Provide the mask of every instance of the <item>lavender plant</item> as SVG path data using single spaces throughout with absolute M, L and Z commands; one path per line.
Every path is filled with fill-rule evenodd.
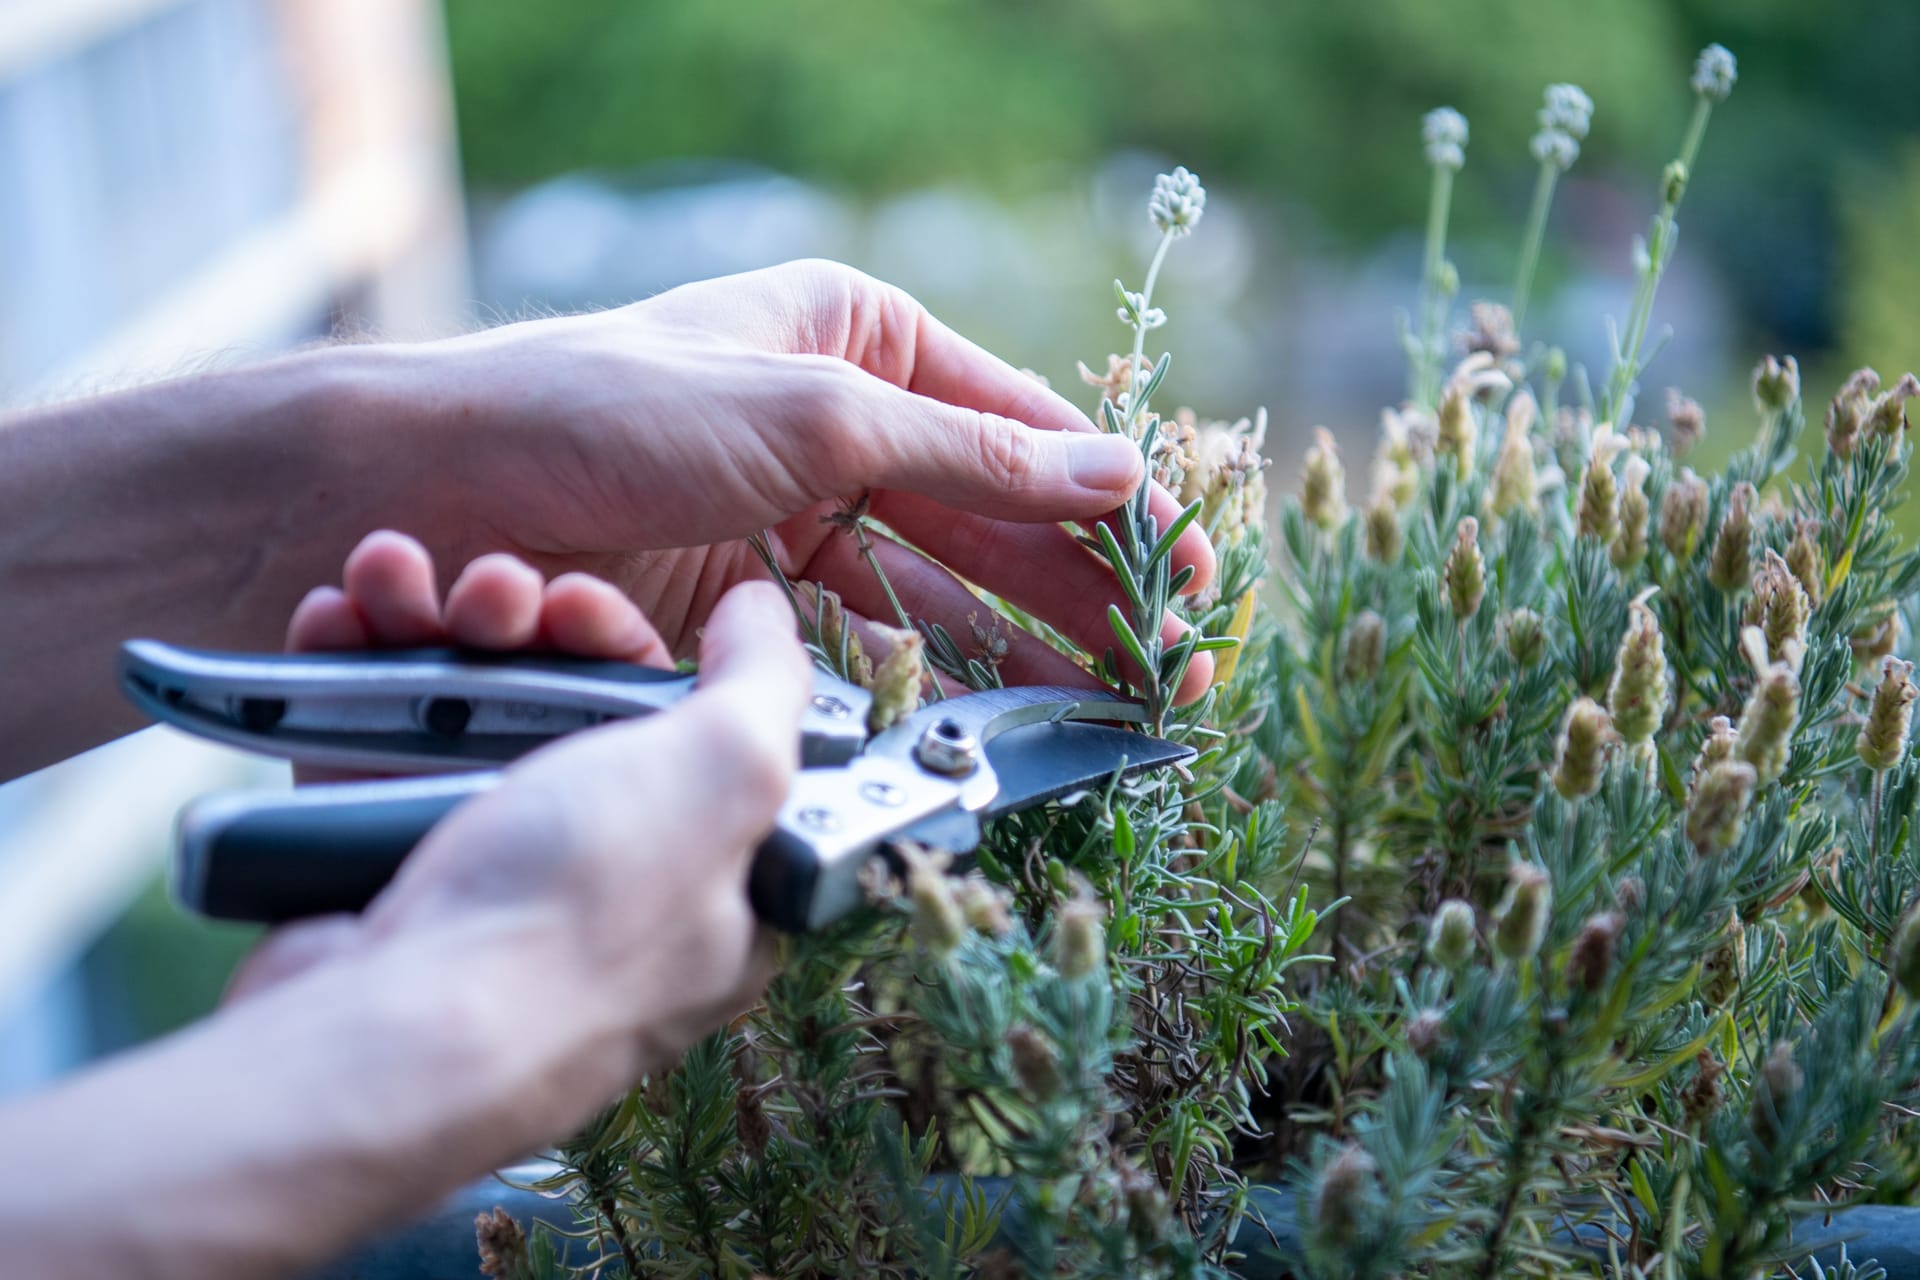
M 876 690 L 876 728 L 938 693 L 928 667 L 954 691 L 995 687 L 1013 627 L 1025 627 L 1144 701 L 1156 730 L 1199 749 L 1189 771 L 1110 784 L 992 824 L 970 870 L 912 848 L 870 880 L 870 907 L 828 933 L 792 940 L 764 1004 L 619 1101 L 561 1150 L 545 1189 L 571 1197 L 580 1219 L 572 1239 L 482 1219 L 483 1271 L 494 1276 L 1390 1276 L 1883 1274 L 1867 1259 L 1809 1260 L 1795 1220 L 1863 1200 L 1909 1201 L 1920 1184 L 1920 770 L 1910 736 L 1917 686 L 1906 660 L 1920 561 L 1893 532 L 1911 457 L 1904 406 L 1920 382 L 1855 373 L 1809 433 L 1795 360 L 1767 357 L 1754 372 L 1752 438 L 1712 475 L 1687 465 L 1706 423 L 1697 403 L 1669 391 L 1664 422 L 1634 422 L 1658 292 L 1710 114 L 1734 86 L 1732 55 L 1713 45 L 1694 69 L 1695 109 L 1636 257 L 1638 288 L 1596 397 L 1584 372 L 1520 328 L 1560 176 L 1575 161 L 1594 106 L 1574 85 L 1549 86 L 1530 150 L 1539 170 L 1508 306 L 1479 302 L 1451 335 L 1459 277 L 1445 256 L 1451 182 L 1466 161 L 1467 121 L 1443 108 L 1422 123 L 1432 186 L 1418 313 L 1402 322 L 1411 396 L 1384 414 L 1370 497 L 1353 509 L 1336 438 L 1318 431 L 1280 515 L 1275 578 L 1268 584 L 1262 414 L 1230 425 L 1157 408 L 1172 362 L 1150 352 L 1160 274 L 1204 217 L 1205 190 L 1184 168 L 1159 178 L 1147 207 L 1159 238 L 1139 289 L 1115 282 L 1123 350 L 1082 377 L 1100 393 L 1093 422 L 1133 441 L 1184 509 L 1163 529 L 1143 495 L 1079 536 L 1116 577 L 1111 646 L 1090 654 L 986 594 L 965 638 L 901 615 L 877 663 L 831 591 L 787 583 L 815 660 Z M 1213 540 L 1221 570 L 1204 596 L 1186 596 L 1170 548 L 1195 523 Z M 1199 652 L 1216 657 L 1214 687 L 1186 708 L 1171 696 Z M 855 507 L 830 518 L 863 547 L 890 534 Z M 1250 1184 L 1290 1183 L 1292 1207 Z
M 1076 533 L 1113 571 L 1125 604 L 1110 611 L 1111 646 L 1087 655 L 1009 605 L 984 595 L 966 637 L 900 616 L 877 663 L 831 590 L 788 582 L 803 638 L 821 666 L 875 689 L 875 730 L 939 693 L 922 661 L 955 691 L 996 687 L 1012 627 L 1025 626 L 1147 704 L 1154 732 L 1194 744 L 1199 757 L 1184 771 L 1119 781 L 995 823 L 965 875 L 931 852 L 906 849 L 890 873 L 876 865 L 869 909 L 827 933 L 787 940 L 783 968 L 762 1006 L 695 1049 L 673 1073 L 643 1083 L 557 1152 L 558 1171 L 539 1188 L 571 1198 L 581 1221 L 571 1241 L 489 1217 L 481 1225 L 488 1274 L 677 1276 L 1012 1275 L 1204 1277 L 1227 1274 L 1250 1202 L 1237 1158 L 1295 1005 L 1284 979 L 1307 955 L 1320 918 L 1285 873 L 1297 853 L 1259 737 L 1275 691 L 1270 620 L 1257 605 L 1266 560 L 1263 416 L 1228 425 L 1154 407 L 1172 362 L 1147 344 L 1168 319 L 1153 294 L 1174 245 L 1202 222 L 1207 194 L 1192 173 L 1179 168 L 1157 180 L 1146 213 L 1160 237 L 1140 289 L 1115 285 L 1126 350 L 1086 379 L 1100 390 L 1094 423 L 1137 443 L 1152 472 L 1185 506 L 1162 528 L 1143 491 L 1110 518 Z M 1197 522 L 1215 543 L 1220 569 L 1203 597 L 1183 594 L 1193 571 L 1173 567 L 1173 544 Z M 1216 656 L 1213 687 L 1185 708 L 1173 700 L 1196 654 Z M 864 550 L 889 533 L 855 506 L 827 517 Z
M 1889 517 L 1904 495 L 1910 452 L 1903 404 L 1920 386 L 1857 372 L 1834 401 L 1805 461 L 1798 366 L 1769 356 L 1754 372 L 1754 435 L 1718 475 L 1697 475 L 1684 461 L 1705 427 L 1698 405 L 1671 392 L 1664 424 L 1634 425 L 1635 392 L 1653 357 L 1652 310 L 1709 117 L 1735 82 L 1733 56 L 1712 45 L 1696 64 L 1694 112 L 1637 259 L 1638 289 L 1598 400 L 1565 393 L 1565 357 L 1517 335 L 1557 175 L 1572 161 L 1592 107 L 1577 89 L 1551 86 L 1532 150 L 1542 172 L 1521 250 L 1513 312 L 1480 304 L 1450 373 L 1428 339 L 1411 343 L 1413 399 L 1389 413 L 1365 515 L 1329 519 L 1322 494 L 1327 446 L 1309 450 L 1301 493 L 1281 508 L 1283 615 L 1271 647 L 1282 712 L 1268 746 L 1297 824 L 1316 819 L 1305 882 L 1348 901 L 1325 925 L 1337 964 L 1316 974 L 1264 1120 L 1268 1158 L 1291 1161 L 1306 1273 L 1318 1276 L 1761 1276 L 1806 1259 L 1792 1223 L 1851 1202 L 1910 1200 L 1920 1180 L 1913 1107 L 1920 1078 L 1920 849 L 1913 828 L 1920 778 L 1909 739 L 1914 695 L 1900 605 L 1920 586 L 1920 556 L 1900 545 Z M 1437 208 L 1458 153 L 1437 156 L 1428 116 Z

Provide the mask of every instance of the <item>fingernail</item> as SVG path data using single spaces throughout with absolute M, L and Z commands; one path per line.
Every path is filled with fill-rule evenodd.
M 1073 433 L 1064 435 L 1070 478 L 1077 484 L 1088 489 L 1119 492 L 1130 491 L 1135 487 L 1144 465 L 1138 446 L 1124 437 L 1107 434 Z

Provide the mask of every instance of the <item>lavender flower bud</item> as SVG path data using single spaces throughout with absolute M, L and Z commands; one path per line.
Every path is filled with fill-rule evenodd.
M 1308 519 L 1323 529 L 1332 530 L 1344 523 L 1347 515 L 1344 472 L 1333 436 L 1323 428 L 1315 428 L 1315 442 L 1307 451 L 1303 473 L 1302 508 Z
M 1736 758 L 1752 766 L 1758 783 L 1764 785 L 1777 779 L 1784 770 L 1791 752 L 1793 731 L 1798 721 L 1800 686 L 1797 677 L 1786 664 L 1777 664 L 1762 673 L 1744 708 L 1738 725 L 1734 753 Z
M 1605 423 L 1593 433 L 1592 447 L 1576 504 L 1576 528 L 1579 536 L 1593 538 L 1604 544 L 1611 542 L 1618 528 L 1618 487 L 1612 468 L 1612 459 L 1624 445 L 1624 441 Z
M 1700 748 L 1691 769 L 1689 785 L 1689 795 L 1697 790 L 1702 778 L 1715 764 L 1732 759 L 1736 738 L 1733 722 L 1725 715 L 1712 717 L 1709 723 L 1709 731 Z
M 1509 961 L 1521 962 L 1537 954 L 1544 940 L 1550 917 L 1552 894 L 1551 879 L 1544 870 L 1529 863 L 1516 863 L 1509 869 L 1509 886 L 1497 911 L 1492 942 L 1494 953 Z
M 1747 587 L 1751 574 L 1752 506 L 1758 495 L 1752 484 L 1741 483 L 1732 490 L 1711 554 L 1708 573 L 1709 582 L 1724 594 L 1731 594 Z
M 1518 509 L 1538 514 L 1537 477 L 1531 435 L 1531 429 L 1537 414 L 1537 405 L 1531 394 L 1523 388 L 1512 397 L 1507 407 L 1505 432 L 1491 477 L 1490 505 L 1494 516 L 1503 517 Z
M 1676 457 L 1685 457 L 1704 435 L 1704 413 L 1698 402 L 1683 395 L 1676 388 L 1668 388 L 1666 404 L 1670 433 L 1669 437 L 1671 450 Z
M 1620 914 L 1624 917 L 1637 917 L 1645 904 L 1646 890 L 1644 881 L 1640 877 L 1631 875 L 1624 878 L 1615 886 L 1614 895 Z
M 1670 162 L 1662 172 L 1662 199 L 1669 205 L 1677 205 L 1683 197 L 1689 177 L 1689 171 L 1685 163 L 1677 159 Z M 1636 259 L 1639 271 L 1643 273 L 1651 270 L 1651 263 L 1643 241 L 1636 240 Z
M 1443 581 L 1449 606 L 1456 617 L 1464 621 L 1476 613 L 1485 594 L 1485 565 L 1477 544 L 1478 522 L 1473 516 L 1462 517 L 1457 527 L 1454 545 L 1443 567 Z
M 1068 979 L 1083 979 L 1104 970 L 1107 958 L 1104 910 L 1092 896 L 1084 890 L 1061 906 L 1057 915 L 1052 959 L 1057 970 Z
M 1713 42 L 1700 51 L 1690 83 L 1693 93 L 1716 103 L 1726 99 L 1737 79 L 1737 64 L 1734 56 L 1724 46 Z
M 1779 554 L 1768 547 L 1753 578 L 1752 593 L 1746 606 L 1745 621 L 1750 626 L 1759 626 L 1763 635 L 1769 662 L 1785 664 L 1797 670 L 1804 652 L 1810 606 L 1805 590 Z
M 969 926 L 980 933 L 995 937 L 1003 937 L 1011 931 L 1010 896 L 1007 891 L 990 883 L 975 872 L 962 879 L 954 889 L 955 897 Z
M 1888 605 L 1888 612 L 1876 621 L 1868 623 L 1852 634 L 1849 641 L 1856 662 L 1869 666 L 1894 653 L 1897 647 L 1901 628 L 1898 614 Z
M 1120 1172 L 1120 1191 L 1127 1207 L 1130 1229 L 1136 1240 L 1148 1246 L 1163 1237 L 1169 1217 L 1169 1208 L 1166 1194 L 1155 1177 L 1137 1166 L 1127 1165 Z
M 1448 971 L 1457 971 L 1471 962 L 1476 951 L 1475 914 L 1472 905 L 1461 899 L 1448 899 L 1440 903 L 1430 923 L 1426 946 L 1428 958 Z
M 1659 526 L 1660 540 L 1677 562 L 1685 565 L 1695 551 L 1706 526 L 1710 497 L 1708 484 L 1689 468 L 1683 468 L 1666 487 L 1662 499 Z
M 1589 96 L 1578 86 L 1567 83 L 1554 83 L 1545 88 L 1543 105 L 1538 114 L 1538 121 L 1542 128 L 1558 129 L 1577 140 L 1586 138 L 1590 129 L 1593 104 Z
M 794 583 L 795 593 L 805 610 L 813 615 L 820 645 L 834 665 L 841 665 L 844 656 L 844 674 L 861 687 L 871 689 L 874 681 L 874 664 L 865 652 L 858 633 L 848 627 L 842 602 L 838 594 L 818 584 L 802 580 Z
M 1864 367 L 1851 374 L 1830 404 L 1825 420 L 1825 432 L 1829 451 L 1843 460 L 1852 458 L 1861 434 L 1873 412 L 1874 401 L 1880 387 L 1879 375 L 1871 368 Z
M 1614 565 L 1624 572 L 1630 571 L 1641 563 L 1647 551 L 1650 507 L 1644 487 L 1650 468 L 1645 459 L 1636 454 L 1629 457 L 1626 463 L 1618 503 L 1618 530 L 1609 547 L 1609 556 Z
M 1735 998 L 1745 975 L 1745 931 L 1737 912 L 1730 912 L 1727 923 L 1719 935 L 1712 950 L 1703 959 L 1696 987 L 1703 1000 L 1712 1007 L 1722 1008 Z
M 1826 567 L 1825 558 L 1818 541 L 1819 523 L 1810 519 L 1802 519 L 1798 525 L 1796 535 L 1789 545 L 1785 558 L 1788 568 L 1805 593 L 1810 607 L 1816 607 L 1824 600 Z
M 1920 1000 L 1920 904 L 1915 904 L 1902 917 L 1890 942 L 1888 957 L 1889 972 L 1893 979 L 1910 998 Z
M 1007 1042 L 1014 1074 L 1026 1098 L 1036 1102 L 1044 1102 L 1058 1096 L 1063 1083 L 1058 1052 L 1045 1036 L 1029 1025 L 1019 1024 L 1008 1031 Z
M 1593 794 L 1599 787 L 1606 762 L 1607 751 L 1613 736 L 1613 727 L 1608 713 L 1593 700 L 1581 696 L 1570 706 L 1558 739 L 1556 761 L 1552 777 L 1555 788 L 1564 799 L 1573 800 Z
M 1905 374 L 1888 390 L 1873 401 L 1867 420 L 1866 428 L 1869 434 L 1889 439 L 1897 446 L 1904 438 L 1907 422 L 1904 406 L 1907 400 L 1920 395 L 1920 379 L 1910 372 Z
M 1750 1128 L 1756 1143 L 1762 1152 L 1771 1153 L 1782 1137 L 1781 1122 L 1804 1083 L 1804 1071 L 1795 1063 L 1791 1042 L 1779 1041 L 1763 1063 L 1755 1079 L 1750 1106 Z
M 1691 843 L 1703 854 L 1721 851 L 1733 845 L 1744 832 L 1748 809 L 1757 780 L 1756 770 L 1744 761 L 1729 759 L 1713 764 L 1698 778 L 1687 810 L 1686 833 Z
M 1157 175 L 1147 208 L 1151 222 L 1160 232 L 1178 237 L 1189 234 L 1202 218 L 1206 201 L 1206 191 L 1196 176 L 1181 165 L 1170 173 Z
M 1496 362 L 1507 360 L 1518 353 L 1521 345 L 1514 331 L 1511 310 L 1503 305 L 1483 300 L 1472 303 L 1470 307 L 1471 330 L 1462 335 L 1467 353 L 1484 352 L 1492 356 Z
M 1365 519 L 1365 532 L 1366 550 L 1369 557 L 1381 564 L 1391 564 L 1398 560 L 1404 545 L 1404 535 L 1400 525 L 1398 508 L 1390 496 L 1382 493 L 1368 508 Z
M 1471 387 L 1458 382 L 1450 382 L 1445 392 L 1439 409 L 1436 445 L 1437 455 L 1452 459 L 1459 474 L 1464 475 L 1472 469 L 1476 455 L 1478 429 L 1471 402 Z
M 1603 988 L 1613 965 L 1617 940 L 1625 922 L 1620 914 L 1612 912 L 1595 913 L 1588 918 L 1577 935 L 1567 961 L 1567 977 L 1570 985 L 1589 994 L 1598 994 Z
M 1629 624 L 1620 644 L 1607 697 L 1614 728 L 1630 747 L 1651 741 L 1665 717 L 1669 693 L 1668 670 L 1659 623 L 1643 595 L 1632 602 Z
M 1347 1143 L 1322 1172 L 1313 1200 L 1314 1224 L 1321 1238 L 1337 1247 L 1350 1245 L 1357 1241 L 1366 1224 L 1367 1206 L 1378 1186 L 1378 1167 L 1373 1158 L 1357 1144 Z
M 1913 665 L 1888 655 L 1884 660 L 1882 679 L 1874 690 L 1866 723 L 1856 739 L 1856 750 L 1862 761 L 1874 772 L 1883 772 L 1894 767 L 1906 755 L 1913 712 L 1913 703 L 1920 692 L 1912 680 Z
M 1800 396 L 1800 379 L 1795 356 L 1786 356 L 1783 361 L 1767 354 L 1755 368 L 1752 380 L 1753 397 L 1756 408 L 1763 413 L 1778 413 L 1788 408 Z
M 1440 107 L 1426 113 L 1422 120 L 1422 137 L 1428 164 L 1436 168 L 1458 170 L 1464 166 L 1464 148 L 1467 143 L 1469 132 L 1467 119 L 1451 107 Z
M 1362 683 L 1372 680 L 1382 665 L 1385 642 L 1385 624 L 1380 615 L 1369 608 L 1356 615 L 1348 626 L 1344 650 L 1342 668 L 1344 676 L 1351 682 Z
M 1520 668 L 1529 668 L 1536 664 L 1544 654 L 1548 639 L 1544 620 L 1536 611 L 1523 607 L 1509 612 L 1503 618 L 1502 625 L 1509 654 Z
M 477 1214 L 475 1220 L 476 1241 L 480 1274 L 486 1277 L 496 1277 L 500 1280 L 513 1280 L 533 1274 L 528 1255 L 528 1242 L 523 1228 L 503 1207 L 495 1206 L 491 1211 Z
M 906 867 L 907 888 L 911 904 L 911 930 L 922 946 L 937 959 L 946 959 L 967 935 L 970 928 L 954 892 L 953 881 L 945 871 L 945 856 L 903 846 L 900 855 Z
M 1405 1036 L 1408 1047 L 1418 1058 L 1426 1059 L 1448 1038 L 1444 1015 L 1436 1009 L 1423 1009 L 1406 1024 Z
M 1571 168 L 1579 153 L 1579 142 L 1570 135 L 1556 128 L 1543 128 L 1530 138 L 1529 151 L 1537 163 L 1563 173 Z
M 876 623 L 874 629 L 882 633 L 892 646 L 886 657 L 874 671 L 872 688 L 873 698 L 868 717 L 869 731 L 878 733 L 910 715 L 919 708 L 924 667 L 923 656 L 924 640 L 920 633 L 885 627 Z

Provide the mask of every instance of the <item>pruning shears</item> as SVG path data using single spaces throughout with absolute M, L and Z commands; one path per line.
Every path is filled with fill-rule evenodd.
M 458 804 L 498 783 L 504 765 L 564 735 L 666 709 L 692 690 L 694 677 L 622 662 L 442 649 L 291 655 L 211 652 L 134 639 L 122 646 L 118 678 L 126 695 L 149 716 L 192 734 L 299 764 L 398 776 L 308 785 L 290 793 L 228 793 L 197 800 L 182 813 L 172 873 L 172 891 L 183 905 L 207 916 L 269 923 L 365 908 L 427 832 Z M 1066 687 L 1012 687 L 959 695 L 927 706 L 877 734 L 867 733 L 868 692 L 818 672 L 798 743 L 799 770 L 773 830 L 757 850 L 750 877 L 750 898 L 763 921 L 790 932 L 825 926 L 863 902 L 862 868 L 905 841 L 964 855 L 978 846 L 982 821 L 1194 756 L 1192 748 L 1119 726 L 1144 722 L 1145 708 L 1113 693 Z

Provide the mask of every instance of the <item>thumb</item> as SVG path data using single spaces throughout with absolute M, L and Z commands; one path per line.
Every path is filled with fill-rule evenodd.
M 1145 465 L 1138 446 L 1128 439 L 1095 430 L 1043 430 L 1007 416 L 946 404 L 860 373 L 859 411 L 844 422 L 859 437 L 854 448 L 836 451 L 839 463 L 863 462 L 869 474 L 836 476 L 834 491 L 851 492 L 868 487 L 902 489 L 920 493 L 950 507 L 1013 522 L 1048 522 L 1091 518 L 1110 512 L 1128 499 L 1144 479 Z

